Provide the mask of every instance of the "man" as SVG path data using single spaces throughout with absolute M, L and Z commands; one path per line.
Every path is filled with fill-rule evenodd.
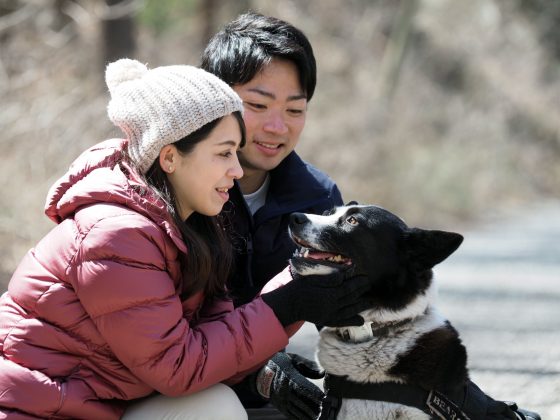
M 312 48 L 307 38 L 301 31 L 285 21 L 255 13 L 247 13 L 232 21 L 211 39 L 203 54 L 202 67 L 218 76 L 232 86 L 244 102 L 244 119 L 246 126 L 247 143 L 238 156 L 245 174 L 231 192 L 227 210 L 232 216 L 237 256 L 237 267 L 230 283 L 236 305 L 248 302 L 261 290 L 265 283 L 285 267 L 295 248 L 287 233 L 289 214 L 293 212 L 319 213 L 343 203 L 339 189 L 328 176 L 299 158 L 294 151 L 305 124 L 308 103 L 313 96 L 316 82 L 316 64 Z M 258 372 L 234 388 L 246 408 L 262 406 L 269 401 L 288 417 L 299 419 L 316 418 L 320 410 L 322 391 L 306 378 L 320 378 L 318 368 L 314 363 L 299 356 L 278 353 Z M 539 414 L 516 408 L 517 415 L 528 420 L 540 420 Z M 267 419 L 275 418 L 269 413 L 264 413 Z
M 306 122 L 307 106 L 313 95 L 316 83 L 316 64 L 312 48 L 307 38 L 301 31 L 285 21 L 251 12 L 240 16 L 228 24 L 211 39 L 203 54 L 201 67 L 215 74 L 232 86 L 244 102 L 244 117 L 247 133 L 247 143 L 238 155 L 245 174 L 230 192 L 230 204 L 223 210 L 230 213 L 235 234 L 236 268 L 230 286 L 236 305 L 244 304 L 254 298 L 268 280 L 285 268 L 295 249 L 288 235 L 288 216 L 294 212 L 321 213 L 343 202 L 338 188 L 328 176 L 304 161 L 294 151 Z M 246 408 L 265 404 L 268 399 L 283 413 L 294 418 L 314 418 L 319 412 L 323 392 L 299 372 L 307 368 L 306 374 L 312 376 L 315 370 L 312 362 L 295 355 L 279 353 L 256 375 L 251 376 L 235 388 Z

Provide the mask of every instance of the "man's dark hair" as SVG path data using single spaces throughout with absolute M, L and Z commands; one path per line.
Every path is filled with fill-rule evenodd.
M 203 53 L 201 67 L 219 77 L 231 86 L 247 83 L 255 77 L 258 72 L 274 58 L 279 58 L 291 61 L 295 64 L 298 70 L 300 84 L 309 101 L 313 95 L 316 83 L 316 62 L 310 42 L 301 31 L 285 21 L 253 12 L 247 12 L 228 24 L 210 40 Z

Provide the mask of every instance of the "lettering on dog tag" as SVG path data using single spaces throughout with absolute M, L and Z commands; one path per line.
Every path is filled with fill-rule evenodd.
M 444 420 L 470 420 L 468 416 L 459 409 L 455 404 L 442 394 L 435 390 L 431 390 L 428 396 L 426 403 L 427 405 L 434 415 Z

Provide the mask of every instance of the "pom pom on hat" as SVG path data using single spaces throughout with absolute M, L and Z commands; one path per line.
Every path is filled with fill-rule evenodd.
M 143 64 L 135 60 L 127 59 L 125 58 L 111 63 L 107 66 L 105 76 L 106 83 L 111 93 L 122 83 L 130 80 L 139 79 L 148 72 L 148 68 Z
M 108 115 L 111 121 L 123 131 L 129 141 L 128 150 L 130 157 L 142 173 L 146 173 L 157 157 L 162 147 L 175 142 L 194 132 L 210 122 L 236 111 L 243 112 L 242 101 L 232 88 L 216 76 L 199 68 L 186 65 L 165 66 L 151 69 L 136 60 L 122 59 L 107 65 L 105 79 L 111 95 L 111 99 L 108 106 Z

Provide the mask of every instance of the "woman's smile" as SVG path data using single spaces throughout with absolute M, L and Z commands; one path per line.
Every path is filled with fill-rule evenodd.
M 228 192 L 231 187 L 227 187 L 223 188 L 216 188 L 216 190 L 224 202 L 224 203 L 228 201 L 229 199 L 229 194 Z

